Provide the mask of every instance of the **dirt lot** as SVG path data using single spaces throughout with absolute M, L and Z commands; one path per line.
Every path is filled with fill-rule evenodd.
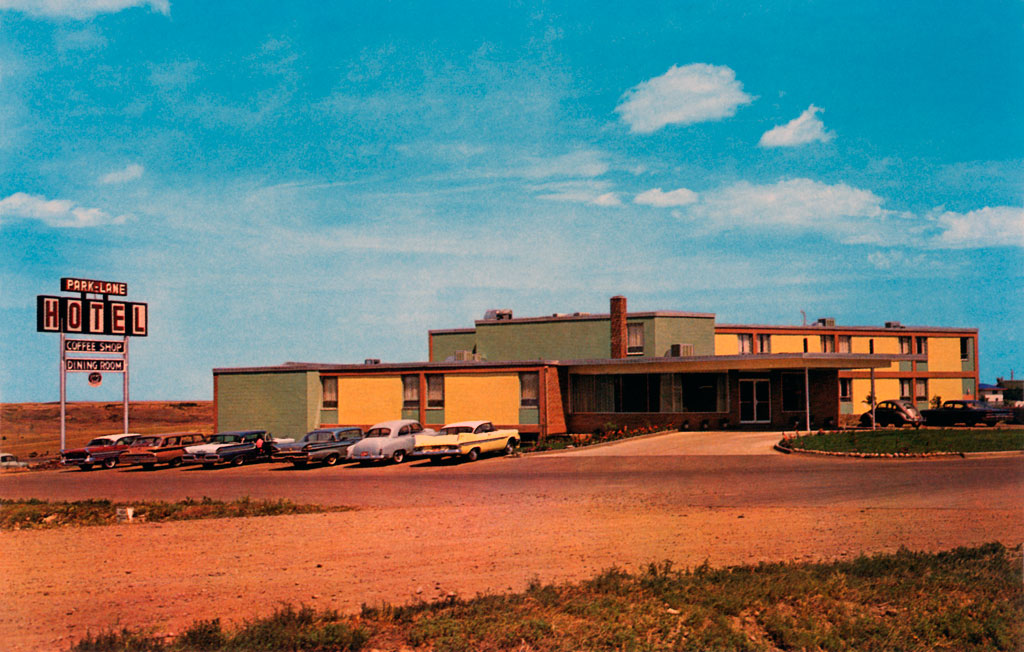
M 679 565 L 751 563 L 763 560 L 831 559 L 899 548 L 936 550 L 997 540 L 1012 545 L 1024 540 L 1024 466 L 1020 454 L 921 460 L 852 460 L 771 454 L 771 435 L 688 433 L 563 454 L 488 459 L 472 464 L 321 468 L 300 471 L 275 465 L 219 469 L 72 471 L 0 474 L 0 496 L 9 497 L 148 499 L 286 497 L 297 501 L 358 506 L 359 511 L 317 515 L 0 533 L 0 603 L 0 638 L 10 650 L 62 649 L 86 632 L 112 626 L 152 627 L 156 632 L 175 632 L 196 618 L 218 617 L 230 621 L 268 612 L 283 601 L 356 611 L 361 603 L 395 602 L 521 589 L 534 577 L 546 582 L 584 579 L 613 564 L 630 569 L 669 558 Z M 703 437 L 717 437 L 723 454 L 715 456 Z

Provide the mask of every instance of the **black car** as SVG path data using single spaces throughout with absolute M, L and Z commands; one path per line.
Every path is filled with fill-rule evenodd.
M 920 427 L 924 421 L 922 416 L 912 402 L 904 400 L 887 400 L 877 403 L 875 409 L 875 424 L 882 426 L 898 426 L 911 425 L 915 427 Z M 860 419 L 861 426 L 868 427 L 872 426 L 872 417 L 870 411 L 863 414 Z
M 968 426 L 982 424 L 993 426 L 1000 421 L 1011 421 L 1013 417 L 1012 411 L 1006 409 L 993 407 L 983 401 L 973 400 L 950 400 L 944 402 L 940 408 L 921 411 L 926 423 L 931 426 L 951 426 L 961 423 Z

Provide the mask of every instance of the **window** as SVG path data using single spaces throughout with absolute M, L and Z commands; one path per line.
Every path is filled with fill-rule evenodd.
M 927 355 L 928 351 L 927 344 L 927 337 L 915 337 L 916 350 L 916 354 L 921 355 Z
M 322 408 L 338 408 L 338 377 L 322 377 Z
M 665 413 L 698 412 L 724 412 L 728 410 L 726 374 L 692 374 L 670 373 L 671 374 L 660 374 L 659 392 L 660 390 L 659 411 Z
M 903 337 L 899 337 L 900 354 L 908 355 L 912 353 L 911 348 L 911 337 Z
M 805 378 L 803 374 L 786 373 L 782 375 L 782 393 L 783 411 L 792 412 L 801 412 L 806 410 L 806 391 Z
M 756 340 L 757 338 L 757 351 L 760 353 L 771 353 L 771 336 L 768 334 L 758 334 Z
M 960 357 L 961 361 L 967 361 L 971 359 L 973 344 L 972 338 L 967 337 L 963 338 L 960 338 Z
M 838 338 L 838 352 L 843 353 L 851 353 L 852 349 L 851 342 L 851 336 L 847 335 L 839 335 Z
M 917 379 L 916 382 L 916 400 L 920 401 L 927 400 L 928 394 L 928 388 L 927 379 Z
M 444 379 L 443 375 L 426 375 L 427 385 L 427 408 L 444 408 Z
M 900 379 L 900 399 L 910 400 L 912 397 L 912 383 L 910 379 Z
M 644 323 L 631 323 L 627 325 L 627 355 L 643 355 L 644 351 Z
M 738 334 L 738 352 L 741 354 L 748 354 L 753 353 L 753 334 Z
M 402 375 L 403 391 L 403 409 L 408 409 L 415 410 L 419 408 L 419 399 L 420 395 L 419 386 L 419 375 Z
M 841 401 L 852 401 L 852 379 L 846 378 L 839 378 L 839 396 Z
M 834 336 L 830 335 L 821 335 L 820 338 L 821 345 L 821 349 L 823 353 L 835 353 L 835 340 Z
M 539 373 L 535 372 L 525 372 L 519 374 L 521 394 L 520 407 L 537 407 L 539 404 Z
M 682 413 L 688 412 L 717 413 L 728 412 L 727 375 L 710 373 L 668 373 L 662 374 L 570 375 L 571 412 L 578 413 Z
M 571 378 L 571 403 L 572 411 L 578 413 L 607 413 L 614 412 L 614 378 L 610 376 L 578 375 L 573 374 Z

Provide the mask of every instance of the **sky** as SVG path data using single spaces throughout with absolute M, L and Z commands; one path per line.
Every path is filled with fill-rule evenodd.
M 59 336 L 35 331 L 35 296 L 59 294 L 60 277 L 127 282 L 129 300 L 149 303 L 150 335 L 131 340 L 132 399 L 211 399 L 213 368 L 302 362 L 425 361 L 428 329 L 469 327 L 490 308 L 511 308 L 516 316 L 608 311 L 608 297 L 623 294 L 631 311 L 674 310 L 715 313 L 720 323 L 800 324 L 803 318 L 834 317 L 839 325 L 903 324 L 979 328 L 981 382 L 1024 372 L 1024 56 L 1024 2 L 874 2 L 514 2 L 510 3 L 124 0 L 0 0 L 0 402 L 55 401 L 59 396 Z M 121 377 L 109 374 L 98 389 L 69 373 L 69 400 L 118 400 Z

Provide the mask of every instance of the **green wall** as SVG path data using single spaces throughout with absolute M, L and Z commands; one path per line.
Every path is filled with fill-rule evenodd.
M 255 429 L 265 429 L 277 437 L 301 438 L 305 433 L 319 425 L 319 414 L 321 386 L 318 373 L 303 371 L 278 373 L 226 374 L 217 375 L 217 411 L 218 427 L 220 431 Z
M 477 351 L 488 361 L 597 359 L 610 357 L 610 323 L 608 319 L 598 320 L 572 320 L 548 322 L 509 322 L 477 325 L 476 334 Z
M 697 317 L 675 317 L 663 316 L 648 320 L 654 323 L 645 330 L 645 356 L 663 357 L 668 356 L 672 344 L 693 344 L 695 356 L 707 356 L 714 355 L 714 319 Z M 650 338 L 652 329 L 654 333 L 654 338 Z
M 469 332 L 467 333 L 441 333 L 435 334 L 431 337 L 432 343 L 432 348 L 430 361 L 437 362 L 443 362 L 449 357 L 453 357 L 456 350 L 461 350 L 472 351 L 476 342 L 476 332 Z

